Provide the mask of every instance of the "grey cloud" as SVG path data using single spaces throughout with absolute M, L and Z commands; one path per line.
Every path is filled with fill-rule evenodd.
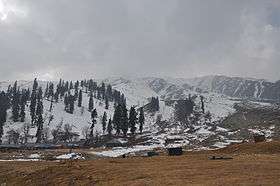
M 0 73 L 0 79 L 13 79 L 32 78 L 35 74 L 44 77 L 62 77 L 70 79 L 89 77 L 99 77 L 128 75 L 143 76 L 162 76 L 189 77 L 213 74 L 219 74 L 265 78 L 273 80 L 280 79 L 276 69 L 280 67 L 278 62 L 280 45 L 279 37 L 280 27 L 279 14 L 280 6 L 277 0 L 259 1 L 232 0 L 228 1 L 218 0 L 209 1 L 197 0 L 94 0 L 85 0 L 81 1 L 67 0 L 12 0 L 7 2 L 21 10 L 26 12 L 26 17 L 16 13 L 9 14 L 6 21 L 0 21 L 0 62 L 1 66 Z

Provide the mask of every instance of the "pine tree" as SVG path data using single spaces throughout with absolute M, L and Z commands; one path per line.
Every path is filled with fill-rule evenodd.
M 44 124 L 43 117 L 43 107 L 42 96 L 43 92 L 42 94 L 42 89 L 40 86 L 38 90 L 37 101 L 36 118 L 37 118 L 36 122 L 37 128 L 36 138 L 37 137 L 36 143 L 41 143 L 42 139 L 43 129 L 43 122 Z
M 33 87 L 31 95 L 30 110 L 31 119 L 31 123 L 34 124 L 36 117 L 36 108 L 37 94 L 37 90 L 38 86 L 37 79 L 35 78 L 33 83 Z
M 90 112 L 91 111 L 92 111 L 94 106 L 93 99 L 93 94 L 91 91 L 89 101 L 89 108 L 88 106 Z
M 17 89 L 17 82 L 16 80 L 12 88 L 10 97 L 11 97 L 12 114 L 12 117 L 15 122 L 17 121 L 18 117 L 18 112 L 19 110 L 17 108 L 18 103 L 19 105 L 18 101 L 20 101 L 16 99 L 19 98 L 16 96 L 18 96 L 17 92 L 18 94 Z
M 37 120 L 37 130 L 36 134 L 37 140 L 36 138 L 36 143 L 41 143 L 42 139 L 43 135 L 42 137 L 43 131 L 43 119 L 42 115 L 39 115 L 38 119 Z
M 48 97 L 49 89 L 49 83 L 48 81 L 46 87 L 44 97 Z
M 153 97 L 152 96 L 151 101 L 149 104 L 149 108 L 151 112 L 154 112 L 159 111 L 160 106 L 159 105 L 159 98 L 157 97 Z
M 23 122 L 25 121 L 25 103 L 23 95 L 22 95 L 20 103 L 20 121 Z
M 159 102 L 159 98 L 157 96 L 156 101 L 156 111 L 159 111 L 160 107 Z
M 103 81 L 102 84 L 100 88 L 101 96 L 102 94 L 102 99 L 106 98 L 105 97 L 106 87 L 105 89 L 105 84 Z
M 51 99 L 50 103 L 51 102 L 49 110 L 49 112 L 52 112 L 53 105 L 54 95 L 53 97 L 52 95 Z
M 78 102 L 78 107 L 81 107 L 82 105 L 82 90 L 79 91 Z
M 137 112 L 136 112 L 134 107 L 131 107 L 129 115 L 129 125 L 131 133 L 134 134 L 136 130 L 137 116 Z
M 78 97 L 79 91 L 78 87 L 79 89 L 79 81 L 76 81 L 75 84 L 75 101 Z
M 112 124 L 111 117 L 108 122 L 107 129 L 108 135 L 111 136 L 112 134 L 112 129 L 113 131 L 112 126 Z
M 70 82 L 70 86 L 68 90 L 70 90 L 74 88 L 73 86 L 73 82 L 71 80 Z
M 65 94 L 64 99 L 65 111 L 67 111 L 69 107 L 68 94 Z
M 128 131 L 128 126 L 129 128 L 128 123 L 128 118 L 127 109 L 125 104 L 122 104 L 121 109 L 122 107 L 121 112 L 121 129 L 123 133 L 124 136 L 126 136 Z
M 109 85 L 107 85 L 106 93 L 107 97 L 107 99 L 111 100 L 109 101 L 114 101 L 112 99 L 113 95 L 112 91 L 112 87 L 109 83 Z
M 47 97 L 48 98 L 52 97 L 54 94 L 54 84 L 52 83 L 50 83 L 49 86 Z
M 38 86 L 37 78 L 35 78 L 33 84 L 33 90 L 37 90 Z
M 62 79 L 60 79 L 58 85 L 57 86 L 56 93 L 58 94 L 58 98 L 60 94 L 61 96 L 62 92 L 62 88 L 63 84 Z
M 113 121 L 114 127 L 116 131 L 117 136 L 118 135 L 120 134 L 121 126 L 121 118 L 122 110 L 121 105 L 117 105 L 115 108 L 114 114 L 113 117 Z
M 200 96 L 201 101 L 201 105 L 202 113 L 205 113 L 205 108 L 204 101 L 204 97 L 202 96 Z
M 6 93 L 2 91 L 0 94 L 0 145 L 2 142 L 2 137 L 4 132 L 3 128 L 4 126 L 5 121 L 6 123 L 7 114 L 7 110 L 9 106 L 9 100 L 7 94 L 4 94 Z
M 105 109 L 107 110 L 109 107 L 109 101 L 107 95 L 105 98 Z
M 43 113 L 43 109 L 42 94 L 42 89 L 43 88 L 39 87 L 37 97 L 37 101 L 36 116 L 42 115 L 41 114 Z
M 101 97 L 101 92 L 99 88 L 97 91 L 97 99 L 99 99 L 100 101 Z
M 26 95 L 25 104 L 27 104 L 27 101 L 30 100 L 30 89 L 28 88 L 26 92 Z
M 67 80 L 64 84 L 62 94 L 65 94 L 69 89 L 69 82 Z
M 143 127 L 145 120 L 144 111 L 142 106 L 140 109 L 139 120 L 139 129 L 141 135 L 143 131 Z
M 187 124 L 188 123 L 188 119 L 190 115 L 194 112 L 194 108 L 195 104 L 189 96 L 189 98 L 185 100 L 178 100 L 175 106 L 175 112 L 174 110 L 175 119 L 180 122 Z
M 93 138 L 93 133 L 94 127 L 96 123 L 97 113 L 96 109 L 94 109 L 91 113 L 92 125 L 91 123 L 90 132 L 90 138 Z
M 17 90 L 15 86 L 15 89 L 13 91 L 12 106 L 12 117 L 14 122 L 20 121 L 19 120 L 20 104 L 20 94 L 18 90 Z M 16 82 L 15 85 L 16 87 Z
M 58 103 L 59 97 L 59 89 L 58 87 L 54 95 L 54 99 L 56 103 Z
M 107 114 L 105 111 L 102 118 L 102 124 L 103 134 L 105 134 L 107 121 Z
M 69 104 L 69 108 L 68 113 L 73 114 L 74 112 L 74 108 L 75 96 L 71 95 L 70 94 L 68 98 Z

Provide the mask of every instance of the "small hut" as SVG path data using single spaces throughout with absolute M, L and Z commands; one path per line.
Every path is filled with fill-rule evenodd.
M 179 156 L 183 154 L 183 150 L 182 147 L 178 147 L 180 146 L 176 147 L 171 147 L 167 148 L 169 156 Z
M 256 134 L 253 136 L 254 140 L 255 143 L 264 142 L 265 140 L 265 135 Z

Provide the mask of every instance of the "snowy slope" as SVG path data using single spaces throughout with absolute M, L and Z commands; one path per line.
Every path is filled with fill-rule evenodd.
M 50 105 L 50 101 L 46 100 L 46 98 L 43 102 L 44 108 L 44 117 L 45 121 L 44 124 L 44 128 L 50 132 L 58 126 L 63 121 L 62 128 L 66 124 L 72 125 L 72 131 L 78 133 L 80 136 L 80 138 L 84 138 L 83 133 L 83 129 L 90 126 L 91 121 L 91 117 L 90 112 L 86 109 L 88 108 L 89 96 L 85 93 L 83 93 L 83 98 L 82 107 L 78 107 L 76 101 L 75 106 L 74 114 L 70 114 L 66 112 L 65 113 L 63 100 L 60 100 L 59 103 L 53 103 L 53 108 L 51 112 L 49 112 Z M 108 110 L 105 109 L 105 105 L 103 101 L 98 100 L 94 98 L 94 107 L 97 111 L 98 115 L 97 123 L 94 128 L 97 133 L 102 134 L 102 126 L 101 122 L 103 114 L 106 110 L 108 120 L 113 115 L 114 110 L 113 105 L 110 101 Z M 25 123 L 31 123 L 31 119 L 28 106 L 26 109 L 26 118 L 24 123 L 21 122 L 14 123 L 11 119 L 11 110 L 8 111 L 8 120 L 4 128 L 4 135 L 8 131 L 12 129 L 22 132 L 24 124 Z M 36 127 L 31 128 L 30 132 L 31 136 L 36 134 Z M 49 118 L 53 115 L 53 119 L 49 124 Z
M 197 95 L 195 102 L 199 107 L 200 103 L 199 95 L 203 96 L 205 101 L 205 108 L 206 112 L 210 112 L 212 116 L 212 122 L 218 121 L 223 118 L 235 112 L 234 105 L 242 100 L 233 98 L 237 97 L 239 90 L 246 90 L 241 86 L 243 82 L 247 82 L 247 80 L 240 78 L 233 83 L 226 78 L 218 78 L 214 76 L 199 78 L 194 79 L 158 78 L 149 77 L 145 78 L 109 78 L 95 81 L 109 83 L 117 90 L 125 94 L 128 108 L 132 106 L 140 107 L 146 105 L 151 97 L 160 97 L 160 111 L 153 113 L 146 113 L 146 121 L 144 127 L 144 132 L 143 136 L 148 136 L 149 140 L 145 143 L 152 145 L 163 146 L 166 138 L 175 137 L 182 138 L 185 145 L 190 145 L 209 146 L 203 143 L 214 136 L 212 145 L 216 140 L 216 146 L 227 145 L 230 141 L 239 140 L 230 138 L 230 131 L 222 126 L 215 126 L 211 123 L 209 124 L 203 119 L 192 126 L 187 126 L 181 125 L 174 121 L 174 105 L 166 104 L 170 101 L 185 99 L 190 95 Z M 89 96 L 83 92 L 83 108 L 78 108 L 76 104 L 74 114 L 69 114 L 64 111 L 64 104 L 62 100 L 58 103 L 54 103 L 53 112 L 49 112 L 50 101 L 44 100 L 45 120 L 44 126 L 49 132 L 63 121 L 63 124 L 70 124 L 75 132 L 80 133 L 80 138 L 84 138 L 83 133 L 83 129 L 90 126 L 90 112 L 87 112 Z M 101 118 L 105 110 L 109 118 L 113 115 L 114 110 L 112 102 L 108 110 L 105 109 L 104 101 L 94 99 L 94 106 L 97 110 L 99 118 L 95 127 L 96 133 L 102 134 L 102 129 Z M 4 128 L 5 134 L 9 130 L 13 129 L 22 131 L 24 123 L 13 123 L 9 119 Z M 266 90 L 260 86 L 254 85 L 253 95 L 259 97 Z M 18 84 L 24 88 L 31 88 L 33 81 L 19 81 Z M 0 89 L 6 90 L 10 82 L 1 82 Z M 234 96 L 228 96 L 229 87 L 233 87 Z M 30 114 L 26 112 L 26 123 L 30 123 Z M 159 116 L 164 123 L 159 125 L 156 122 Z M 39 82 L 39 85 L 45 88 L 47 82 Z M 48 126 L 48 118 L 52 115 L 54 118 Z M 35 127 L 30 131 L 33 136 L 37 132 Z M 9 117 L 12 115 L 9 110 Z M 229 86 L 226 82 L 230 82 Z M 30 109 L 26 108 L 27 111 Z
M 190 95 L 201 95 L 205 97 L 206 105 L 206 110 L 213 114 L 214 118 L 219 118 L 227 116 L 229 113 L 233 113 L 235 111 L 233 108 L 234 103 L 239 102 L 233 100 L 229 97 L 225 95 L 213 92 L 199 92 L 193 87 L 187 85 L 186 80 L 184 83 L 183 79 L 175 79 L 151 78 L 132 78 L 128 79 L 120 78 L 113 78 L 111 79 L 107 79 L 104 81 L 112 84 L 114 88 L 124 93 L 126 96 L 129 104 L 133 105 L 142 106 L 148 103 L 148 98 L 156 96 L 160 98 L 161 109 L 160 113 L 166 118 L 172 117 L 172 108 L 166 106 L 165 101 L 172 100 L 185 99 Z

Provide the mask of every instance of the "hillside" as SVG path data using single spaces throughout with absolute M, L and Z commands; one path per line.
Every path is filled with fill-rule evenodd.
M 103 81 L 106 84 L 111 84 L 114 89 L 119 91 L 125 95 L 127 107 L 134 106 L 137 108 L 144 106 L 149 103 L 151 97 L 159 97 L 159 111 L 155 112 L 145 112 L 146 120 L 144 127 L 144 133 L 138 137 L 144 140 L 138 140 L 139 144 L 134 145 L 151 145 L 155 147 L 163 147 L 166 138 L 180 138 L 182 145 L 187 145 L 191 148 L 212 148 L 223 147 L 233 142 L 239 142 L 245 139 L 249 139 L 251 135 L 257 131 L 262 131 L 270 138 L 274 136 L 276 128 L 275 125 L 267 125 L 260 128 L 261 124 L 251 125 L 239 123 L 236 127 L 230 121 L 240 113 L 236 108 L 236 104 L 242 103 L 240 97 L 250 97 L 251 93 L 244 89 L 241 91 L 246 94 L 230 94 L 231 91 L 238 92 L 236 89 L 241 82 L 258 81 L 253 79 L 223 77 L 217 76 L 211 76 L 202 78 L 190 79 L 158 78 L 109 78 L 101 80 L 96 80 L 100 85 Z M 82 140 L 85 136 L 85 130 L 89 128 L 91 120 L 90 112 L 87 111 L 89 99 L 89 94 L 83 90 L 83 98 L 82 107 L 77 107 L 77 102 L 75 102 L 75 109 L 73 114 L 65 113 L 65 108 L 62 98 L 58 103 L 54 103 L 53 110 L 49 113 L 50 101 L 45 98 L 43 102 L 45 123 L 44 124 L 46 133 L 51 137 L 51 131 L 56 128 L 59 124 L 69 124 L 74 132 L 78 134 Z M 177 100 L 187 99 L 189 95 L 193 95 L 196 106 L 195 110 L 200 110 L 201 103 L 200 96 L 204 96 L 205 108 L 205 112 L 211 114 L 211 122 L 207 121 L 204 114 L 200 115 L 197 121 L 191 125 L 186 125 L 176 122 L 174 116 L 174 110 Z M 94 98 L 94 106 L 97 110 L 98 116 L 97 123 L 94 129 L 95 135 L 102 136 L 102 126 L 101 121 L 103 113 L 107 112 L 108 118 L 113 117 L 114 107 L 114 103 L 110 102 L 108 109 L 105 109 L 105 100 Z M 23 131 L 24 123 L 15 123 L 10 120 L 4 125 L 4 135 L 10 130 L 14 130 Z M 31 88 L 33 82 L 25 81 L 19 81 L 18 84 L 20 88 Z M 258 108 L 265 106 L 271 107 L 269 103 L 250 102 Z M 5 90 L 11 82 L 1 82 L 0 89 Z M 27 107 L 26 123 L 30 122 L 31 118 Z M 47 82 L 38 81 L 41 87 L 46 87 Z M 32 128 L 29 134 L 35 135 L 36 129 Z M 8 118 L 11 118 L 11 109 L 8 113 Z M 263 94 L 257 94 L 261 96 L 251 98 L 261 98 Z M 226 87 L 233 87 L 230 91 Z M 224 87 L 221 92 L 219 87 Z M 156 121 L 160 118 L 160 122 Z M 52 118 L 51 122 L 48 121 Z

